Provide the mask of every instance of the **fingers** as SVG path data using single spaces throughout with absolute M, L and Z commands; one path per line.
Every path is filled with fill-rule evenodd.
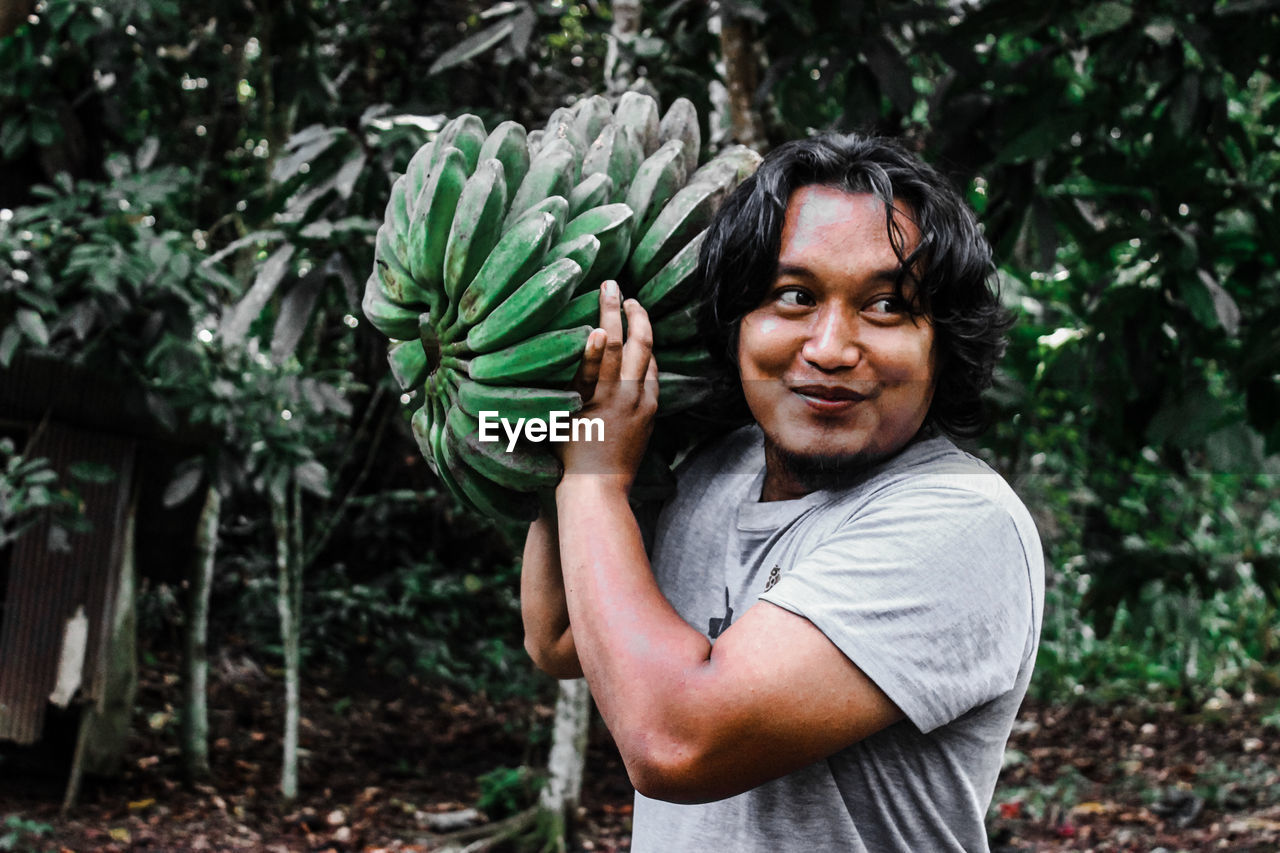
M 584 402 L 590 400 L 593 395 L 600 375 L 602 359 L 605 351 L 606 333 L 601 329 L 597 328 L 591 332 L 585 345 L 583 360 L 572 384 L 574 390 L 578 391 Z
M 641 382 L 645 380 L 647 371 L 652 361 L 652 330 L 645 310 L 635 299 L 628 299 L 623 305 L 627 318 L 628 336 L 623 350 L 621 368 L 619 378 L 625 381 L 630 380 Z
M 656 358 L 650 358 L 644 379 L 643 394 L 643 399 L 652 405 L 656 411 L 659 395 L 658 368 Z
M 601 361 L 599 375 L 604 377 L 606 381 L 616 380 L 622 361 L 624 334 L 621 312 L 621 293 L 616 281 L 606 281 L 601 288 L 599 305 L 600 309 L 600 326 L 608 336 Z

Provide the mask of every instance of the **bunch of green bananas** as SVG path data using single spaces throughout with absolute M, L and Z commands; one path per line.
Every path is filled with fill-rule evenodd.
M 707 396 L 712 359 L 697 339 L 697 254 L 710 219 L 726 195 L 758 166 L 760 155 L 742 146 L 729 147 L 698 169 L 701 140 L 694 104 L 678 98 L 663 115 L 653 97 L 631 90 L 615 103 L 597 95 L 553 112 L 545 128 L 529 132 L 517 122 L 505 121 L 489 132 L 475 115 L 458 115 L 416 153 L 391 191 L 384 222 L 377 233 L 374 268 L 366 287 L 362 309 L 372 324 L 391 339 L 388 362 L 402 389 L 425 388 L 425 401 L 411 421 L 420 449 L 444 486 L 459 500 L 490 516 L 526 519 L 536 513 L 535 492 L 555 486 L 562 470 L 546 444 L 480 441 L 480 413 L 494 412 L 511 422 L 579 411 L 584 401 L 568 386 L 578 367 L 587 337 L 598 320 L 598 286 L 603 280 L 616 279 L 625 295 L 637 298 L 650 314 L 659 368 L 659 416 L 687 411 Z M 649 459 L 648 468 L 664 468 L 661 460 Z

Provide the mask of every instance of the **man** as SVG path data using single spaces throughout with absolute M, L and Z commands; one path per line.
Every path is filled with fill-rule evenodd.
M 542 517 L 530 528 L 521 583 L 527 647 L 536 664 L 557 677 L 585 676 L 637 790 L 633 851 L 987 850 L 984 821 L 1012 723 L 1030 677 L 1039 636 L 1044 576 L 1039 542 L 1029 515 L 1002 479 L 943 436 L 977 431 L 979 400 L 1002 346 L 1006 315 L 989 288 L 990 252 L 971 214 L 941 176 L 892 143 L 856 137 L 827 136 L 783 145 L 724 203 L 700 258 L 709 300 L 704 326 L 712 346 L 736 370 L 753 424 L 695 453 L 679 471 L 677 494 L 662 509 L 649 556 L 627 496 L 656 411 L 657 373 L 645 311 L 606 282 L 601 295 L 601 325 L 588 340 L 581 377 L 591 398 L 582 415 L 605 420 L 605 442 L 563 444 L 565 475 L 555 494 L 555 517 Z

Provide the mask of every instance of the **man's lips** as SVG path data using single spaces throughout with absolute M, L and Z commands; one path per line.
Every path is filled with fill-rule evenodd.
M 847 386 L 807 383 L 790 385 L 789 390 L 809 400 L 820 403 L 833 404 L 857 402 L 867 399 L 872 395 L 872 388 L 856 388 Z

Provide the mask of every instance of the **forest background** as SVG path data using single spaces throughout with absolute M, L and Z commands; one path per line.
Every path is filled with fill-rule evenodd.
M 990 398 L 994 427 L 972 448 L 1007 476 L 1037 516 L 1050 570 L 1044 636 L 1030 699 L 1042 716 L 1087 707 L 1188 715 L 1237 712 L 1253 726 L 1245 753 L 1266 753 L 1280 723 L 1280 485 L 1280 89 L 1275 76 L 1280 4 L 1269 0 L 1113 0 L 1067 3 L 820 0 L 624 2 L 249 0 L 4 0 L 0 11 L 0 369 L 33 355 L 93 366 L 143 390 L 151 415 L 173 438 L 146 488 L 193 532 L 146 569 L 139 600 L 144 672 L 176 670 L 184 633 L 203 625 L 212 657 L 259 668 L 295 686 L 323 679 L 330 712 L 386 685 L 416 685 L 538 709 L 553 701 L 555 686 L 532 669 L 521 647 L 516 592 L 520 535 L 456 507 L 420 460 L 407 423 L 414 399 L 391 383 L 383 342 L 358 307 L 391 182 L 449 117 L 466 112 L 538 128 L 554 108 L 645 80 L 665 105 L 683 95 L 700 108 L 705 149 L 740 141 L 761 149 L 817 130 L 864 130 L 898 136 L 951 177 L 977 210 L 999 260 L 1002 297 L 1020 318 Z M 50 513 L 64 535 L 76 535 L 76 482 L 0 438 L 0 551 Z M 527 796 L 545 762 L 548 715 L 532 712 L 506 724 L 519 753 L 469 786 L 494 800 Z M 1070 768 L 1005 786 L 995 818 L 1039 820 L 1047 831 L 1067 825 L 1070 791 L 1090 782 Z M 1251 807 L 1280 821 L 1280 780 L 1246 763 L 1226 770 L 1199 769 L 1177 785 L 1225 814 L 1231 793 L 1247 790 Z M 188 744 L 182 764 L 191 771 L 189 693 L 139 720 L 142 730 Z M 8 815 L 15 847 L 50 828 L 17 811 Z M 1133 795 L 1160 816 L 1169 792 L 1155 785 Z M 202 577 L 208 581 L 207 614 L 190 604 Z M 302 799 L 314 787 L 303 752 Z

